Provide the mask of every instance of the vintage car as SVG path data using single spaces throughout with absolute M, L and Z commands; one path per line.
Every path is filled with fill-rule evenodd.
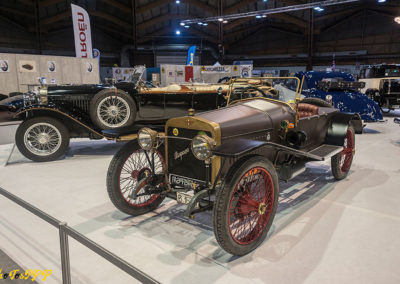
M 141 78 L 142 72 L 135 72 L 128 82 L 123 82 L 94 85 L 41 85 L 24 94 L 11 97 L 0 101 L 0 118 L 15 119 L 16 117 L 23 120 L 17 130 L 15 139 L 17 147 L 23 155 L 32 160 L 38 162 L 55 160 L 64 154 L 68 149 L 70 138 L 88 137 L 94 139 L 108 138 L 114 139 L 101 131 L 105 129 L 123 128 L 129 133 L 128 137 L 133 137 L 132 133 L 136 133 L 139 125 L 147 124 L 163 125 L 167 119 L 185 115 L 188 109 L 205 110 L 215 109 L 226 105 L 226 95 L 228 91 L 229 84 L 173 84 L 163 88 L 149 87 Z M 250 86 L 243 86 L 244 90 Z
M 359 90 L 364 87 L 365 83 L 355 81 L 351 74 L 344 72 L 309 71 L 307 72 L 300 72 L 295 75 L 299 78 L 305 77 L 302 94 L 305 98 L 318 98 L 324 100 L 338 109 L 343 112 L 351 112 L 360 114 L 361 119 L 366 122 L 373 122 L 382 121 L 383 117 L 379 105 Z M 320 106 L 325 106 L 325 104 Z
M 278 205 L 279 185 L 278 178 L 287 181 L 304 171 L 306 162 L 331 160 L 332 175 L 338 180 L 345 178 L 349 172 L 355 151 L 355 129 L 362 128 L 361 121 L 352 113 L 342 113 L 338 109 L 300 102 L 299 78 L 284 78 L 298 82 L 295 96 L 287 102 L 281 101 L 288 95 L 281 92 L 274 99 L 257 95 L 257 90 L 245 98 L 237 98 L 227 107 L 168 120 L 164 132 L 158 132 L 149 128 L 143 128 L 138 133 L 138 139 L 128 143 L 117 152 L 110 164 L 107 176 L 107 188 L 110 199 L 115 206 L 124 213 L 134 216 L 151 211 L 158 207 L 165 197 L 175 199 L 178 203 L 187 204 L 185 216 L 192 218 L 197 213 L 213 209 L 213 220 L 215 237 L 222 248 L 233 255 L 245 255 L 261 244 L 270 229 Z M 283 84 L 281 78 L 274 86 Z M 258 80 L 276 80 L 262 78 Z
M 384 112 L 389 112 L 390 110 L 399 109 L 400 107 L 400 64 L 381 64 L 377 65 L 367 66 L 361 70 L 360 75 L 359 81 L 365 83 L 365 87 L 361 91 L 377 102 Z

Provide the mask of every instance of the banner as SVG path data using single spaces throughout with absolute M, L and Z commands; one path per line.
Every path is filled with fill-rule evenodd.
M 188 51 L 187 64 L 189 66 L 193 66 L 195 54 L 196 48 L 196 46 L 194 45 L 190 47 Z
M 231 71 L 231 66 L 202 66 L 201 69 L 201 73 L 230 73 Z
M 74 35 L 75 45 L 76 57 L 85 58 L 92 58 L 92 47 L 91 34 L 90 21 L 88 13 L 84 9 L 77 5 L 71 4 L 72 15 L 73 23 Z

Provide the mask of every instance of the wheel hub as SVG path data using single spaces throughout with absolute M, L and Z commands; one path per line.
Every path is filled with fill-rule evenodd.
M 133 179 L 136 179 L 138 181 L 148 177 L 151 175 L 151 170 L 148 168 L 144 168 L 140 170 L 136 170 L 132 171 L 131 175 Z
M 268 206 L 264 203 L 260 203 L 258 209 L 259 216 L 260 215 L 264 215 L 266 211 L 267 207 Z
M 119 110 L 117 106 L 110 106 L 108 110 L 110 116 L 115 117 L 119 115 Z
M 48 143 L 50 138 L 48 134 L 46 133 L 40 133 L 39 135 L 38 133 L 37 141 L 41 144 L 46 144 Z

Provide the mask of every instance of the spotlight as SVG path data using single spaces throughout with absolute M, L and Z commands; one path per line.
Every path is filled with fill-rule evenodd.
M 181 26 L 185 26 L 185 23 L 181 22 L 180 24 Z
M 219 23 L 220 22 L 223 22 L 224 21 L 223 18 L 218 18 Z
M 261 18 L 267 18 L 267 15 L 265 14 L 261 16 L 263 17 Z
M 183 27 L 188 28 L 191 26 L 186 25 Z
M 317 6 L 318 7 L 314 7 L 314 10 L 318 12 L 320 12 L 324 11 L 324 8 Z
M 263 2 L 267 2 L 269 0 L 263 0 Z
M 223 21 L 224 25 L 225 24 L 229 22 L 226 20 Z
M 202 25 L 203 23 L 202 22 L 198 22 L 198 25 Z
M 387 1 L 385 0 L 377 0 L 378 3 L 385 3 Z
M 176 35 L 180 35 L 181 34 L 180 30 L 176 30 Z
M 400 24 L 400 15 L 399 17 L 395 17 L 394 20 L 397 24 Z
M 262 16 L 260 15 L 256 15 L 257 20 L 258 19 L 262 18 Z
M 203 26 L 208 26 L 208 23 L 203 23 Z
M 180 4 L 180 0 L 176 0 L 176 4 Z

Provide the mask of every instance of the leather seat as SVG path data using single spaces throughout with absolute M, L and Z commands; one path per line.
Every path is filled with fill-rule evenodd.
M 306 117 L 314 116 L 319 114 L 319 107 L 314 105 L 302 103 L 298 104 L 298 111 L 299 119 Z

